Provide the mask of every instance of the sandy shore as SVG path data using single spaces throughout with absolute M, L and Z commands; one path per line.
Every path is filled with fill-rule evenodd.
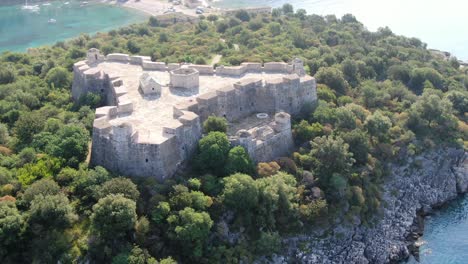
M 195 9 L 191 9 L 185 6 L 181 5 L 174 5 L 166 0 L 138 0 L 140 1 L 131 0 L 125 1 L 107 0 L 103 3 L 113 4 L 121 6 L 138 10 L 153 16 L 161 15 L 165 13 L 170 7 L 174 7 L 176 12 L 181 12 L 185 14 L 193 16 L 197 16 Z M 210 8 L 205 8 L 205 14 L 213 13 L 221 10 L 220 9 Z

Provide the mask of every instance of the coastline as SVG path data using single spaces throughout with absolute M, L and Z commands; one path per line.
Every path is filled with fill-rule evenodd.
M 195 8 L 190 8 L 183 5 L 174 5 L 166 1 L 156 0 L 141 0 L 137 2 L 134 1 L 120 2 L 116 0 L 104 0 L 100 3 L 108 4 L 130 9 L 137 10 L 150 16 L 156 16 L 174 13 L 178 12 L 190 16 L 197 17 Z M 212 14 L 220 12 L 224 10 L 220 8 L 210 7 L 206 2 L 204 3 L 205 9 L 205 14 Z M 167 12 L 167 10 L 173 6 L 175 12 Z
M 293 261 L 304 263 L 404 263 L 411 258 L 416 258 L 419 251 L 420 242 L 418 238 L 424 233 L 424 218 L 452 201 L 468 192 L 468 152 L 458 149 L 440 149 L 428 152 L 410 159 L 406 165 L 391 165 L 392 174 L 383 185 L 384 192 L 382 198 L 383 210 L 382 218 L 372 226 L 363 225 L 359 222 L 351 226 L 337 222 L 333 228 L 290 237 L 283 239 L 286 250 L 284 254 L 275 257 L 278 263 L 285 263 Z M 330 235 L 322 236 L 325 232 Z

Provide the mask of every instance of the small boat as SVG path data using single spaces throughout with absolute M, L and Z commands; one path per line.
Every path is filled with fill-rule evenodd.
M 65 2 L 64 5 L 69 5 L 69 2 Z
M 52 4 L 48 2 L 41 4 L 44 6 L 50 6 Z
M 57 22 L 56 19 L 51 18 L 51 19 L 48 20 L 48 23 L 51 24 L 55 24 Z
M 39 11 L 40 8 L 39 5 L 29 5 L 27 0 L 25 1 L 25 5 L 22 6 L 21 9 L 24 10 L 35 12 Z

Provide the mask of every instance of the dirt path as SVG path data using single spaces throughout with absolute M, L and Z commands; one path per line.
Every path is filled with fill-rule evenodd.
M 214 56 L 212 60 L 211 65 L 214 65 L 220 62 L 222 58 L 222 55 L 218 54 Z

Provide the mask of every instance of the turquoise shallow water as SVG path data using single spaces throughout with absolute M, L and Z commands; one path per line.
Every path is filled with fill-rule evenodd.
M 222 7 L 231 8 L 250 6 L 266 6 L 279 7 L 286 3 L 290 3 L 296 8 L 303 8 L 309 13 L 313 13 L 322 15 L 335 14 L 338 16 L 348 13 L 354 14 L 361 22 L 371 30 L 375 30 L 380 27 L 389 26 L 393 32 L 410 37 L 416 37 L 427 43 L 429 47 L 448 51 L 457 56 L 459 59 L 468 60 L 468 36 L 467 32 L 466 11 L 468 8 L 468 1 L 464 0 L 446 0 L 442 1 L 438 0 L 365 0 L 220 0 L 213 5 Z
M 434 215 L 426 219 L 424 234 L 422 238 L 424 242 L 420 249 L 420 264 L 464 264 L 468 263 L 468 195 L 453 202 L 447 207 L 439 211 Z M 414 264 L 418 262 L 413 261 L 409 263 Z
M 14 5 L 4 5 L 0 4 L 0 52 L 8 50 L 17 51 L 25 51 L 27 48 L 40 46 L 75 37 L 82 33 L 92 34 L 98 32 L 103 32 L 123 26 L 142 21 L 146 19 L 143 13 L 128 9 L 96 3 L 90 3 L 84 6 L 80 6 L 80 1 L 69 1 L 69 5 L 65 5 L 65 1 L 51 1 L 49 6 L 40 4 L 40 10 L 36 12 L 21 10 L 21 6 L 25 3 L 21 1 Z M 55 19 L 57 23 L 48 23 L 49 19 Z

